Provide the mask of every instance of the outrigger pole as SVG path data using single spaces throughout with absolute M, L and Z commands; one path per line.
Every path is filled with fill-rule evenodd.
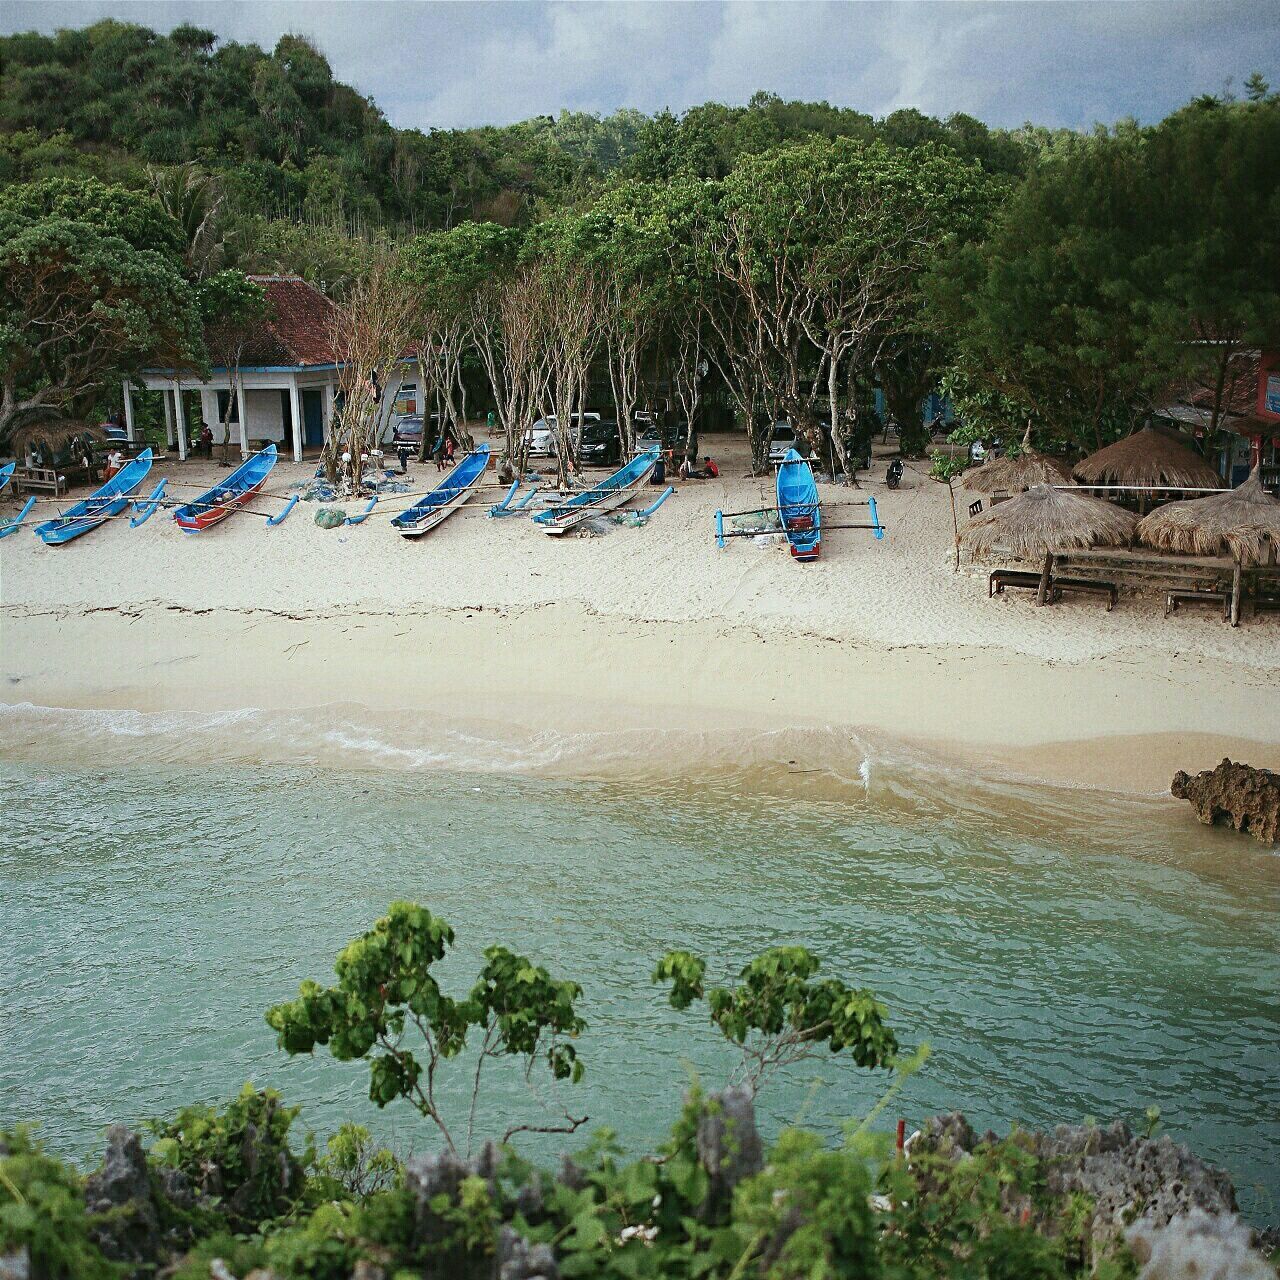
M 778 514 L 776 508 L 761 508 L 734 513 L 715 512 L 715 534 L 717 545 L 723 549 L 726 539 L 736 537 L 755 537 L 772 532 L 785 533 L 785 529 L 772 530 L 740 530 L 725 532 L 723 519 L 734 516 Z M 877 504 L 873 496 L 864 501 L 828 504 L 832 506 L 868 506 L 870 511 L 871 523 L 834 524 L 822 524 L 822 530 L 872 530 L 876 540 L 883 540 L 886 527 L 879 520 Z

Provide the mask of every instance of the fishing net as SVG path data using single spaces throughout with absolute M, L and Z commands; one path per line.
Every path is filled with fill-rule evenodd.
M 732 530 L 744 532 L 755 532 L 763 534 L 781 532 L 781 524 L 780 519 L 776 512 L 767 512 L 761 511 L 748 513 L 733 518 L 728 522 Z
M 315 524 L 322 528 L 330 529 L 342 526 L 346 520 L 346 516 L 343 511 L 332 508 L 322 508 L 316 511 L 314 518 Z

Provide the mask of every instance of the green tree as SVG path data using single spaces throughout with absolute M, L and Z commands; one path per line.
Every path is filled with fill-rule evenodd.
M 200 369 L 205 361 L 196 295 L 185 277 L 178 228 L 152 198 L 92 180 L 54 179 L 0 191 L 0 442 L 24 422 L 74 415 L 96 401 L 110 384 L 148 363 Z
M 694 1001 L 706 999 L 712 1023 L 742 1052 L 741 1076 L 754 1093 L 772 1072 L 826 1049 L 835 1054 L 848 1053 L 860 1068 L 893 1067 L 898 1053 L 898 1039 L 885 1021 L 886 1010 L 870 990 L 850 987 L 839 979 L 814 980 L 821 964 L 805 947 L 791 946 L 769 949 L 741 968 L 735 985 L 706 988 L 706 961 L 688 951 L 669 951 L 654 970 L 653 981 L 670 985 L 669 1001 L 676 1010 L 686 1010 Z
M 346 946 L 336 960 L 337 985 L 326 989 L 311 981 L 302 982 L 297 1000 L 272 1007 L 265 1016 L 288 1054 L 312 1053 L 317 1045 L 327 1045 L 335 1059 L 369 1061 L 370 1098 L 380 1107 L 402 1098 L 435 1124 L 451 1150 L 458 1149 L 442 1108 L 438 1074 L 442 1066 L 463 1054 L 472 1028 L 478 1034 L 467 1122 L 467 1150 L 472 1144 L 482 1073 L 489 1062 L 505 1058 L 521 1061 L 526 1080 L 540 1058 L 553 1080 L 578 1082 L 584 1071 L 572 1043 L 586 1026 L 574 1007 L 582 991 L 575 982 L 552 979 L 545 969 L 497 944 L 487 948 L 479 976 L 465 999 L 450 998 L 441 988 L 433 970 L 455 941 L 452 927 L 425 908 L 409 902 L 395 902 L 374 928 Z M 587 1118 L 565 1113 L 555 1122 L 511 1124 L 501 1136 L 503 1143 L 522 1131 L 573 1133 Z

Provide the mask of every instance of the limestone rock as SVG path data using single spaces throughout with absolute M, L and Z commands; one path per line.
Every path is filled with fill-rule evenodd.
M 1173 797 L 1190 801 L 1201 822 L 1210 825 L 1226 819 L 1236 831 L 1247 832 L 1263 843 L 1280 842 L 1280 775 L 1266 769 L 1258 769 L 1225 758 L 1213 771 L 1204 771 L 1193 777 L 1181 770 L 1173 776 L 1170 790 Z
M 708 1173 L 710 1182 L 706 1211 L 716 1215 L 731 1202 L 733 1190 L 743 1179 L 759 1172 L 763 1167 L 763 1146 L 755 1121 L 753 1096 L 746 1087 L 731 1086 L 720 1093 L 711 1096 L 698 1118 L 696 1133 L 697 1156 Z
M 1136 1220 L 1154 1230 L 1195 1210 L 1216 1217 L 1232 1216 L 1237 1210 L 1233 1185 L 1225 1171 L 1204 1161 L 1166 1135 L 1154 1139 L 1134 1136 L 1122 1121 L 1105 1127 L 1058 1125 L 1051 1133 L 1027 1132 L 1017 1139 L 1040 1160 L 1047 1191 L 1061 1204 L 1073 1193 L 1083 1192 L 1095 1201 L 1092 1235 L 1096 1243 L 1117 1239 Z M 962 1115 L 955 1113 L 928 1119 L 912 1151 L 932 1151 L 956 1160 L 968 1157 L 979 1143 L 995 1140 L 990 1132 L 979 1139 Z M 1035 1216 L 1030 1200 L 1007 1191 L 1003 1207 L 1012 1217 Z
M 145 1154 L 138 1135 L 117 1124 L 107 1129 L 107 1146 L 102 1165 L 85 1183 L 85 1206 L 91 1215 L 90 1235 L 105 1256 L 111 1260 L 135 1265 L 158 1261 L 165 1255 L 159 1216 L 152 1192 Z
M 1251 1231 L 1234 1215 L 1214 1215 L 1194 1207 L 1190 1212 L 1158 1228 L 1145 1219 L 1126 1233 L 1126 1239 L 1141 1267 L 1138 1280 L 1275 1280 L 1275 1273 L 1264 1257 L 1251 1247 Z
M 552 1248 L 546 1243 L 531 1244 L 513 1228 L 504 1225 L 500 1228 L 497 1249 L 498 1280 L 558 1280 L 559 1270 Z

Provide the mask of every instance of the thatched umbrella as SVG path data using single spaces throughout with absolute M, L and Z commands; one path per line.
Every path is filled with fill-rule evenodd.
M 1054 556 L 1059 551 L 1097 546 L 1123 546 L 1131 542 L 1137 517 L 1122 508 L 1085 494 L 1038 485 L 975 517 L 960 536 L 976 556 L 1000 550 L 1022 559 L 1044 558 L 1036 604 L 1045 604 Z
M 1065 464 L 1033 449 L 1030 444 L 1031 429 L 1028 425 L 1019 453 L 1015 456 L 989 459 L 982 465 L 966 472 L 964 483 L 967 489 L 990 494 L 1005 492 L 1017 493 L 1038 485 L 1058 485 L 1070 480 L 1070 472 Z
M 1223 488 L 1223 482 L 1215 470 L 1198 454 L 1152 427 L 1144 428 L 1096 452 L 1075 465 L 1072 475 L 1082 485 L 1104 485 L 1143 488 Z
M 1259 565 L 1272 561 L 1280 544 L 1280 500 L 1263 489 L 1259 465 L 1239 488 L 1198 499 L 1167 504 L 1144 518 L 1138 525 L 1138 537 L 1146 544 L 1159 550 L 1207 556 L 1229 553 L 1234 560 L 1231 614 L 1233 623 L 1238 620 L 1242 565 Z

